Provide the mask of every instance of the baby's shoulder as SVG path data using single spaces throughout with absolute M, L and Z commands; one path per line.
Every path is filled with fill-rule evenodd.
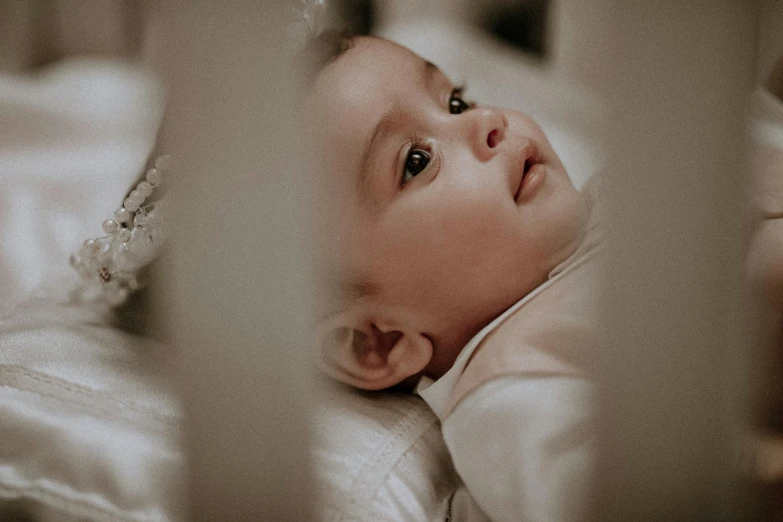
M 580 270 L 573 270 L 540 290 L 501 322 L 483 339 L 472 356 L 468 367 L 476 363 L 474 372 L 483 367 L 502 372 L 504 367 L 512 371 L 537 371 L 547 369 L 573 374 L 572 367 L 583 367 L 594 358 L 590 354 L 594 352 L 598 337 L 598 312 L 596 287 L 598 274 L 598 268 L 586 265 Z
M 502 379 L 508 382 L 515 380 L 548 377 L 585 379 L 586 374 L 582 367 L 581 355 L 585 354 L 584 339 L 585 331 L 576 331 L 571 327 L 551 329 L 546 333 L 546 328 L 532 334 L 529 330 L 519 329 L 520 323 L 513 321 L 505 323 L 491 333 L 495 335 L 487 336 L 477 348 L 457 381 L 451 396 L 452 407 L 459 403 L 466 397 L 487 384 Z

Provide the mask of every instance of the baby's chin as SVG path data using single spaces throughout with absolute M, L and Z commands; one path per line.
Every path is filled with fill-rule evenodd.
M 586 237 L 589 219 L 589 208 L 584 194 L 576 190 L 568 179 L 568 186 L 561 195 L 564 202 L 561 206 L 560 215 L 561 220 L 558 229 L 553 232 L 556 239 L 553 255 L 549 262 L 550 268 L 549 273 L 559 265 L 568 260 L 578 249 Z

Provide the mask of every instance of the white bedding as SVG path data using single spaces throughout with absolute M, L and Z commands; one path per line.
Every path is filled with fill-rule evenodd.
M 439 421 L 420 398 L 403 394 L 366 393 L 335 386 L 325 396 L 315 414 L 316 434 L 313 449 L 314 469 L 320 493 L 317 504 L 322 520 L 329 521 L 347 520 L 366 521 L 441 521 L 446 519 L 451 499 L 459 483 L 441 435 Z
M 25 514 L 42 521 L 84 520 L 136 522 L 144 521 L 175 521 L 184 519 L 184 457 L 180 443 L 182 419 L 172 386 L 173 372 L 161 356 L 170 347 L 112 328 L 104 311 L 56 304 L 44 300 L 30 302 L 13 316 L 0 322 L 0 447 L 0 521 L 15 502 L 25 502 Z M 419 398 L 405 395 L 367 394 L 340 388 L 328 388 L 314 409 L 313 468 L 318 494 L 312 499 L 319 521 L 357 521 L 444 520 L 459 481 L 449 459 L 436 418 Z
M 162 113 L 163 101 L 159 83 L 142 69 L 118 62 L 82 59 L 63 62 L 32 76 L 0 74 L 0 234 L 0 317 L 32 291 L 73 275 L 67 260 L 86 238 L 100 235 L 102 222 L 114 212 L 131 182 L 135 179 L 152 147 Z
M 0 500 L 28 502 L 27 513 L 37 520 L 68 520 L 169 521 L 182 519 L 183 493 L 183 456 L 180 447 L 180 411 L 171 387 L 171 375 L 160 363 L 158 354 L 167 347 L 153 341 L 128 334 L 111 326 L 103 312 L 82 307 L 60 306 L 44 301 L 30 303 L 13 316 L 0 322 L 0 441 Z M 0 520 L 4 512 L 0 501 Z

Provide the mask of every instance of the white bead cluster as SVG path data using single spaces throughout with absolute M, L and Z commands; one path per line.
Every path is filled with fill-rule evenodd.
M 165 203 L 162 199 L 145 205 L 145 201 L 150 197 L 156 187 L 162 183 L 164 173 L 169 173 L 170 163 L 169 155 L 156 158 L 155 165 L 146 172 L 145 180 L 141 181 L 123 202 L 123 206 L 116 210 L 113 217 L 103 222 L 102 229 L 106 235 L 95 239 L 87 239 L 79 251 L 70 257 L 70 263 L 81 276 L 82 284 L 77 290 L 79 300 L 102 301 L 113 307 L 121 305 L 131 293 L 142 286 L 138 272 L 153 260 L 159 251 L 164 239 L 161 223 L 161 215 L 165 209 Z
M 335 29 L 339 28 L 335 25 L 339 20 L 334 20 L 326 0 L 300 0 L 301 6 L 292 8 L 292 19 L 286 32 L 286 43 L 292 50 L 296 51 L 304 49 L 312 39 L 316 38 L 328 27 Z

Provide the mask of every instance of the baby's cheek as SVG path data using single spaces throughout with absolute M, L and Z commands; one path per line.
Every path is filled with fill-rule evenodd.
M 503 206 L 497 199 L 483 198 L 477 192 L 473 194 L 466 194 L 462 198 L 453 200 L 449 204 L 445 205 L 430 217 L 432 227 L 430 232 L 434 243 L 447 250 L 457 248 L 462 251 L 468 251 L 478 248 L 486 248 L 482 245 L 494 242 L 504 235 L 504 229 L 510 225 L 511 216 L 502 212 Z
M 510 111 L 506 115 L 509 122 L 509 126 L 512 131 L 522 136 L 526 136 L 535 139 L 536 141 L 548 143 L 548 140 L 543 130 L 538 124 L 537 122 L 528 116 L 515 111 Z

